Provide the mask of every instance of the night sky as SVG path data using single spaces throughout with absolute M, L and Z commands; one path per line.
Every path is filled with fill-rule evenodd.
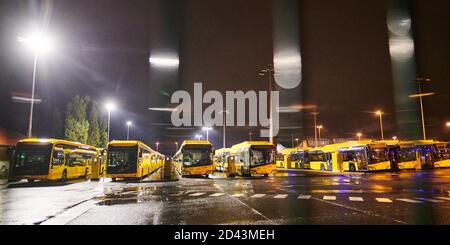
M 148 107 L 167 107 L 173 92 L 178 89 L 192 90 L 194 82 L 203 82 L 204 90 L 267 90 L 267 79 L 257 75 L 260 69 L 272 62 L 273 48 L 272 1 L 265 0 L 227 1 L 193 0 L 189 1 L 105 0 L 61 1 L 0 0 L 0 127 L 26 134 L 29 104 L 14 103 L 11 98 L 12 94 L 30 94 L 31 87 L 33 55 L 16 41 L 18 36 L 23 35 L 32 20 L 49 28 L 49 33 L 56 33 L 59 51 L 40 59 L 37 82 L 37 96 L 43 100 L 36 108 L 34 133 L 38 136 L 50 137 L 52 114 L 55 106 L 63 110 L 69 99 L 76 94 L 87 95 L 100 102 L 114 98 L 120 109 L 112 115 L 112 138 L 118 139 L 126 137 L 125 122 L 128 118 L 136 123 L 130 135 L 153 146 L 158 139 L 162 144 L 162 150 L 169 153 L 174 149 L 173 142 L 189 138 L 198 133 L 198 129 L 173 129 L 170 124 L 170 113 L 149 111 Z M 386 20 L 388 2 L 377 0 L 360 1 L 356 0 L 298 0 L 298 21 L 303 79 L 295 104 L 302 105 L 313 104 L 319 106 L 319 120 L 324 126 L 323 137 L 348 138 L 360 131 L 371 137 L 377 137 L 379 133 L 377 118 L 369 112 L 379 108 L 387 113 L 384 119 L 386 138 L 397 134 L 392 75 Z M 445 122 L 450 120 L 449 106 L 450 76 L 450 2 L 445 0 L 411 1 L 411 11 L 416 49 L 416 68 L 418 76 L 430 76 L 433 81 L 423 89 L 437 94 L 424 100 L 428 135 L 433 138 L 450 139 L 450 130 L 445 128 Z M 290 144 L 290 135 L 301 138 L 314 135 L 311 116 L 305 111 L 296 115 L 282 118 L 282 126 L 292 126 L 296 129 L 281 130 L 279 140 L 286 145 Z M 178 53 L 180 57 L 180 68 L 178 72 L 159 71 L 149 66 L 148 59 L 151 53 Z M 228 128 L 228 146 L 247 139 L 249 129 L 257 134 L 257 129 L 243 128 Z M 221 132 L 219 128 L 210 133 L 210 138 L 218 149 L 221 145 Z

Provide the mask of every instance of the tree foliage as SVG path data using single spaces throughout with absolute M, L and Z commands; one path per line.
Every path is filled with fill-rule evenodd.
M 82 98 L 77 94 L 72 100 L 72 101 L 68 103 L 66 111 L 65 126 L 65 136 L 67 140 L 79 142 L 84 143 L 88 143 L 89 129 L 89 123 L 87 119 L 87 108 L 89 101 L 89 97 Z

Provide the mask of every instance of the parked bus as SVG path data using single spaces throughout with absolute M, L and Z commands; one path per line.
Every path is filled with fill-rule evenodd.
M 276 164 L 275 160 L 276 150 L 274 145 L 268 142 L 264 141 L 247 141 L 242 143 L 235 145 L 231 147 L 231 155 L 235 157 L 236 173 L 242 176 L 247 176 L 262 175 L 267 176 L 276 173 Z
M 226 172 L 228 168 L 228 157 L 231 153 L 231 149 L 229 148 L 222 148 L 214 151 L 214 160 L 213 160 L 215 168 L 215 171 L 220 172 Z
M 368 171 L 391 170 L 391 162 L 389 158 L 389 152 L 386 143 L 381 142 L 367 141 L 352 141 L 343 143 L 339 150 L 340 154 L 342 155 L 343 171 L 348 171 L 352 172 L 357 171 Z
M 119 178 L 126 179 L 143 179 L 160 168 L 164 165 L 165 157 L 140 141 L 113 141 L 108 144 L 107 152 L 106 171 L 106 177 L 110 178 L 114 181 Z
M 308 152 L 308 157 L 310 169 L 315 170 L 327 171 L 340 172 L 342 171 L 342 160 L 339 154 L 339 149 L 345 146 L 342 144 L 332 144 L 313 148 Z
M 182 166 L 182 176 L 207 176 L 213 173 L 214 167 L 212 156 L 212 145 L 209 141 L 197 140 L 185 140 L 182 144 L 180 148 L 174 156 L 173 160 Z
M 98 157 L 98 152 L 96 148 L 91 146 L 75 142 L 55 139 L 40 139 L 32 138 L 19 141 L 16 148 L 12 173 L 14 179 L 26 179 L 30 182 L 37 180 L 59 180 L 64 181 L 75 178 L 84 177 L 87 181 L 90 177 L 93 160 Z
M 99 148 L 97 149 L 98 157 L 94 159 L 92 166 L 91 176 L 91 180 L 96 181 L 97 181 L 101 178 L 104 177 L 106 165 L 106 149 Z
M 436 147 L 436 152 L 434 155 L 434 167 L 437 168 L 443 168 L 450 167 L 450 144 L 447 142 L 437 142 L 435 143 Z
M 282 167 L 290 169 L 310 169 L 308 148 L 289 148 L 285 149 L 280 152 L 277 153 L 277 167 Z

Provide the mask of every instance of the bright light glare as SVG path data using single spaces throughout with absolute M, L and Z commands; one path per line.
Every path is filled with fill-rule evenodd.
M 178 58 L 162 57 L 150 57 L 149 60 L 150 64 L 157 66 L 171 68 L 175 68 L 179 66 L 179 62 L 180 63 Z
M 395 136 L 392 137 L 393 140 L 397 140 L 397 137 Z
M 55 48 L 55 44 L 51 38 L 47 35 L 41 32 L 36 31 L 25 37 L 17 37 L 19 38 L 17 40 L 21 43 L 25 44 L 27 46 L 35 52 L 42 53 L 47 53 L 53 51 Z
M 376 114 L 377 115 L 381 115 L 382 113 L 383 112 L 379 110 L 375 112 Z
M 357 136 L 360 137 L 362 136 L 362 133 L 357 133 Z
M 446 125 L 448 127 L 450 127 L 450 122 L 447 122 Z
M 213 129 L 210 127 L 203 127 L 202 130 L 208 131 Z
M 132 124 L 132 122 L 131 121 L 127 121 L 126 124 L 127 126 L 131 126 Z
M 110 112 L 114 110 L 115 110 L 116 107 L 114 103 L 110 102 L 109 102 L 105 104 L 105 108 Z

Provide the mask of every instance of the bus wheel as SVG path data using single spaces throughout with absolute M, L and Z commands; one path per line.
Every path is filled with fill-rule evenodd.
M 321 171 L 325 171 L 325 167 L 322 163 L 320 169 Z
M 34 183 L 36 181 L 33 179 L 28 179 L 26 180 L 30 183 Z
M 354 165 L 352 163 L 349 167 L 350 172 L 355 172 L 356 170 Z
M 67 181 L 67 172 L 68 171 L 64 170 L 61 177 L 61 182 L 63 182 L 63 183 Z

